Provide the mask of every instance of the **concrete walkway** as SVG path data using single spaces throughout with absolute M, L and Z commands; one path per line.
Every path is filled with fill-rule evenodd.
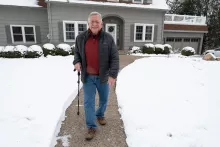
M 115 88 L 111 88 L 110 91 L 109 100 L 107 108 L 105 115 L 107 122 L 108 123 L 104 126 L 100 126 L 97 122 L 98 127 L 98 131 L 94 139 L 90 141 L 85 141 L 85 134 L 87 130 L 85 123 L 84 117 L 83 96 L 83 89 L 81 89 L 80 94 L 80 114 L 78 117 L 77 112 L 77 108 L 78 101 L 77 97 L 72 103 L 68 109 L 66 111 L 66 118 L 62 124 L 61 131 L 60 129 L 59 137 L 66 136 L 66 135 L 71 137 L 68 138 L 69 143 L 69 147 L 127 147 L 126 140 L 126 136 L 124 132 L 123 123 L 121 119 L 120 120 L 121 117 L 118 111 L 117 97 L 116 96 L 115 92 Z M 142 57 L 140 57 L 123 55 L 120 55 L 120 69 L 124 68 L 126 66 L 131 63 L 135 60 Z M 57 139 L 57 145 L 54 147 L 65 147 L 61 139 Z M 98 105 L 98 92 L 96 95 L 96 109 Z

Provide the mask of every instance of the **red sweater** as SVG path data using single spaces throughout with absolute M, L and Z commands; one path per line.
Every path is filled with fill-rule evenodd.
M 87 68 L 86 70 L 88 74 L 97 75 L 99 75 L 99 67 L 98 50 L 98 35 L 94 36 L 90 33 L 91 34 L 86 42 L 85 47 L 85 54 L 86 58 Z

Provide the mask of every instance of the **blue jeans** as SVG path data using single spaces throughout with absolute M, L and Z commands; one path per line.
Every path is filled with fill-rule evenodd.
M 99 76 L 93 75 L 88 75 L 84 84 L 83 83 L 84 99 L 84 107 L 86 123 L 87 128 L 96 128 L 96 117 L 104 117 L 104 114 L 107 106 L 109 91 L 109 87 L 108 83 L 100 83 L 100 79 Z M 98 90 L 99 96 L 99 106 L 96 112 L 95 111 L 95 101 L 96 89 Z

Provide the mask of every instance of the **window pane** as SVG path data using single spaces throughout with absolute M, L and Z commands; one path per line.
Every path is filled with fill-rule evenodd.
M 165 40 L 168 42 L 174 42 L 174 38 L 169 38 L 169 37 Z
M 69 40 L 74 40 L 75 38 L 75 33 L 73 32 L 66 32 L 66 39 Z
M 152 26 L 146 26 L 146 32 L 152 33 Z
M 81 32 L 88 30 L 87 29 L 87 25 L 85 24 L 78 24 L 78 31 Z
M 134 0 L 134 2 L 142 2 L 142 0 Z
M 66 31 L 75 31 L 74 26 L 74 24 L 70 24 L 66 23 Z
M 181 42 L 182 40 L 182 38 L 175 38 L 175 42 Z
M 26 39 L 26 42 L 35 42 L 35 40 L 34 35 L 25 35 Z
M 14 39 L 14 42 L 23 42 L 23 38 L 22 35 L 13 35 Z
M 184 38 L 184 42 L 190 42 L 190 38 Z
M 13 31 L 13 34 L 22 34 L 22 28 L 20 27 L 12 27 Z
M 143 26 L 136 26 L 136 32 L 138 32 L 142 33 L 143 31 Z
M 25 29 L 25 34 L 34 34 L 34 30 L 33 27 L 27 27 L 23 28 Z
M 152 40 L 152 34 L 145 34 L 145 40 Z
M 142 33 L 136 33 L 136 40 L 142 40 Z

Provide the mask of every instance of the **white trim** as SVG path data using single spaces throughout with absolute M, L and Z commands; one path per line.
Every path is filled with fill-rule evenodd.
M 142 4 L 143 4 L 143 0 L 140 1 L 142 2 L 138 2 L 134 0 L 132 0 L 133 3 Z
M 10 25 L 10 29 L 12 42 L 13 44 L 22 43 L 36 43 L 36 33 L 35 26 L 33 25 Z M 23 41 L 21 42 L 15 42 L 14 40 L 13 31 L 12 27 L 21 27 L 22 30 L 22 34 L 21 34 L 23 38 Z M 27 42 L 26 39 L 25 34 L 26 36 L 25 32 L 25 28 L 24 30 L 25 27 L 32 27 L 33 28 L 34 42 Z
M 154 38 L 154 24 L 147 24 L 139 23 L 135 23 L 134 26 L 134 42 L 153 42 Z M 142 40 L 136 40 L 136 26 L 142 26 L 143 27 L 142 34 Z M 152 26 L 152 36 L 151 40 L 145 40 L 146 30 L 146 26 Z
M 113 24 L 107 23 L 105 28 L 106 30 L 105 31 L 109 33 L 107 29 L 109 27 L 107 26 L 111 26 L 115 27 L 115 31 L 114 40 L 116 45 L 117 43 L 117 24 Z
M 174 32 L 179 33 L 177 32 L 182 32 L 185 33 L 183 32 L 194 33 L 208 33 L 208 31 L 200 31 L 186 30 L 164 30 L 164 32 Z
M 76 37 L 77 37 L 79 32 L 78 31 L 78 24 L 86 24 L 87 28 L 85 29 L 88 29 L 88 25 L 87 21 L 73 21 L 63 20 L 63 32 L 64 42 L 75 42 Z M 74 28 L 75 38 L 74 40 L 69 40 L 71 39 L 67 40 L 66 37 L 66 24 L 65 26 L 66 23 L 73 24 L 74 24 Z

